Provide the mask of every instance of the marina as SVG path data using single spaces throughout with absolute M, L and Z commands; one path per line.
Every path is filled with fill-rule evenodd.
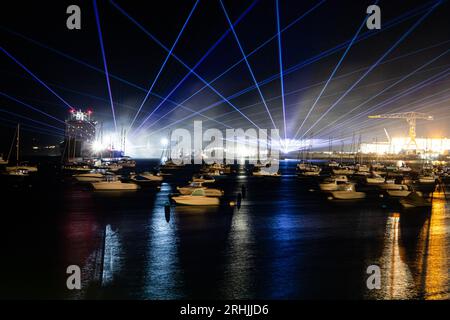
M 405 207 L 402 202 L 407 196 L 388 194 L 398 190 L 378 184 L 367 184 L 363 178 L 352 175 L 335 177 L 344 185 L 353 187 L 339 191 L 321 191 L 320 182 L 333 176 L 332 168 L 325 161 L 314 161 L 322 169 L 320 177 L 300 176 L 296 160 L 280 161 L 280 176 L 276 178 L 253 175 L 250 167 L 241 175 L 242 169 L 232 165 L 233 173 L 216 177 L 214 183 L 198 184 L 205 190 L 219 188 L 224 194 L 209 196 L 201 189 L 194 189 L 193 194 L 201 190 L 198 195 L 177 195 L 179 188 L 189 182 L 196 172 L 204 171 L 201 166 L 186 165 L 183 169 L 150 186 L 133 189 L 119 187 L 109 191 L 94 191 L 90 184 L 83 183 L 62 170 L 57 175 L 49 163 L 43 163 L 30 183 L 13 185 L 2 184 L 2 194 L 18 204 L 5 217 L 6 230 L 2 235 L 6 239 L 17 233 L 22 235 L 15 240 L 15 248 L 27 247 L 7 254 L 11 258 L 2 262 L 2 274 L 8 275 L 2 285 L 8 289 L 8 297 L 13 293 L 33 298 L 39 294 L 32 289 L 39 284 L 47 288 L 44 298 L 133 298 L 146 299 L 207 298 L 211 295 L 225 299 L 266 297 L 288 299 L 307 298 L 448 299 L 448 254 L 450 247 L 448 192 L 449 178 L 443 167 L 441 177 L 444 183 L 439 187 L 420 183 L 414 168 L 409 174 L 417 177 L 409 187 L 427 196 L 409 200 Z M 363 280 L 367 264 L 377 264 L 386 272 L 384 277 L 385 289 L 374 293 L 366 288 Z M 83 290 L 73 295 L 64 288 L 65 264 L 81 265 L 83 275 Z M 135 171 L 148 172 L 158 167 L 159 160 L 136 160 Z M 26 271 L 23 280 L 17 277 L 27 260 L 45 261 L 41 269 Z M 32 207 L 47 202 L 48 212 L 35 211 Z M 364 197 L 354 197 L 355 186 Z M 412 279 L 405 285 L 404 278 Z

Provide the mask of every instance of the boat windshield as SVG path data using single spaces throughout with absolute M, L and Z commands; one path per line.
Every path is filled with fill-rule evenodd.
M 205 196 L 204 190 L 202 189 L 197 189 L 192 192 L 192 196 Z

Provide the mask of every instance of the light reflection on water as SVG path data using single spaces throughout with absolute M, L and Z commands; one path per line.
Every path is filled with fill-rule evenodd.
M 449 298 L 450 210 L 442 197 L 434 198 L 431 214 L 396 208 L 382 208 L 379 200 L 354 203 L 329 202 L 318 192 L 310 191 L 318 186 L 308 180 L 289 176 L 275 179 L 241 176 L 219 180 L 218 185 L 234 197 L 241 191 L 241 184 L 247 187 L 247 194 L 240 207 L 226 210 L 220 208 L 171 207 L 170 221 L 166 221 L 164 206 L 175 187 L 184 185 L 190 177 L 167 179 L 159 189 L 153 188 L 127 193 L 95 193 L 83 187 L 65 187 L 59 203 L 53 203 L 49 210 L 55 210 L 60 218 L 44 224 L 36 237 L 60 228 L 59 238 L 49 238 L 45 244 L 61 239 L 61 247 L 54 255 L 59 260 L 46 272 L 62 274 L 59 289 L 49 296 L 76 298 L 127 298 L 150 299 L 199 298 L 268 298 L 291 299 L 297 298 L 440 299 Z M 65 286 L 65 267 L 70 264 L 78 264 L 82 269 L 82 292 L 67 292 Z M 382 271 L 382 289 L 369 291 L 366 286 L 366 268 L 371 264 L 379 265 Z M 49 247 L 30 241 L 30 251 L 43 252 Z

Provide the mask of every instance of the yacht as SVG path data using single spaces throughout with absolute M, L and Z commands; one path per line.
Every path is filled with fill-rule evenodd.
M 183 195 L 188 195 L 192 193 L 194 191 L 198 189 L 203 189 L 205 193 L 206 196 L 213 197 L 220 197 L 224 195 L 224 193 L 222 190 L 213 188 L 208 188 L 202 185 L 204 184 L 200 182 L 191 182 L 190 184 L 184 187 L 177 187 L 177 190 Z
M 369 184 L 381 184 L 385 183 L 385 178 L 384 178 L 379 175 L 373 173 L 370 177 L 366 177 L 366 183 Z
M 91 184 L 96 191 L 133 191 L 137 190 L 141 187 L 140 186 L 134 183 L 125 183 L 121 181 L 115 177 L 108 177 L 105 181 L 97 182 L 92 182 Z
M 215 178 L 211 176 L 207 175 L 194 175 L 192 179 L 192 182 L 210 183 L 214 183 L 215 182 Z
M 20 154 L 19 156 L 20 150 L 20 124 L 17 124 L 16 132 L 12 142 L 13 144 L 15 141 L 16 147 L 16 165 L 14 166 L 6 166 L 6 171 L 12 173 L 11 175 L 19 174 L 21 172 L 33 173 L 38 171 L 38 170 L 37 166 L 32 166 L 25 162 L 19 162 Z M 2 159 L 4 163 L 2 164 L 7 164 L 9 161 L 9 155 L 6 161 Z M 11 148 L 12 150 L 12 145 Z
M 172 196 L 171 199 L 173 201 L 178 205 L 204 206 L 216 206 L 220 204 L 220 201 L 218 197 L 210 197 L 206 196 L 205 191 L 204 189 L 196 189 L 189 195 Z
M 339 186 L 339 189 L 336 191 L 332 191 L 331 194 L 334 199 L 343 200 L 354 200 L 363 199 L 367 196 L 364 192 L 357 192 L 355 189 L 355 185 L 352 183 L 347 183 L 347 184 Z
M 429 208 L 432 206 L 432 202 L 427 199 L 424 198 L 421 193 L 415 192 L 411 192 L 409 195 L 403 198 L 399 201 L 401 205 L 405 208 Z
M 427 174 L 421 175 L 419 177 L 419 182 L 423 184 L 434 184 L 436 180 L 436 176 L 435 175 L 430 173 L 431 174 Z
M 333 174 L 338 175 L 350 175 L 354 174 L 355 171 L 352 169 L 348 167 L 337 167 L 332 169 L 333 173 Z
M 95 170 L 90 171 L 92 172 L 86 173 L 82 173 L 73 175 L 74 178 L 79 182 L 97 182 L 105 180 L 105 175 Z
M 348 183 L 348 179 L 347 176 L 334 176 L 324 180 L 323 182 L 319 184 L 320 189 L 323 191 L 334 191 L 338 190 L 340 184 L 343 184 Z
M 406 197 L 410 195 L 412 191 L 411 191 L 409 187 L 405 185 L 401 185 L 402 187 L 402 189 L 398 190 L 389 189 L 386 191 L 389 196 L 394 197 Z M 421 196 L 423 195 L 419 192 L 416 192 Z
M 163 181 L 163 177 L 159 175 L 150 173 L 149 172 L 145 172 L 143 173 L 137 174 L 133 174 L 130 176 L 130 180 L 137 183 L 142 183 L 159 182 Z
M 321 172 L 321 168 L 315 165 L 306 164 L 308 165 L 306 165 L 300 164 L 297 165 L 298 174 L 304 176 L 319 176 Z

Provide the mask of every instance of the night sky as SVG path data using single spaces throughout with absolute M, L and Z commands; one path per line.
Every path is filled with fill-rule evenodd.
M 318 101 L 314 103 L 366 16 L 366 8 L 375 1 L 317 1 L 279 0 L 281 54 L 283 65 L 286 129 L 286 136 L 291 139 L 304 123 L 297 137 L 339 138 L 362 134 L 365 141 L 371 141 L 375 138 L 385 139 L 383 127 L 393 136 L 407 134 L 407 122 L 400 120 L 367 120 L 368 114 L 414 111 L 427 112 L 435 117 L 435 121 L 419 122 L 418 136 L 450 137 L 449 78 L 450 54 L 449 3 L 444 1 L 430 12 L 430 8 L 440 1 L 382 0 L 377 3 L 381 8 L 382 30 L 369 30 L 364 26 Z M 243 1 L 225 0 L 223 4 L 232 22 L 240 19 L 235 26 L 236 33 L 269 111 L 267 111 L 230 27 L 219 0 L 201 0 L 197 4 L 172 53 L 192 68 L 210 51 L 194 71 L 216 90 L 210 89 L 192 73 L 179 85 L 189 70 L 173 57 L 169 58 L 131 130 L 129 138 L 137 145 L 158 141 L 172 129 L 180 127 L 190 128 L 194 120 L 204 120 L 204 127 L 229 128 L 248 128 L 254 126 L 248 119 L 261 128 L 273 128 L 271 117 L 284 137 L 284 125 L 276 10 L 276 0 Z M 96 119 L 104 124 L 105 130 L 113 131 L 113 121 L 93 3 L 93 1 L 67 1 L 11 2 L 2 5 L 0 26 L 1 47 L 27 68 L 58 95 L 60 100 L 3 52 L 0 59 L 1 80 L 0 85 L 0 153 L 7 153 L 17 121 L 24 125 L 23 138 L 25 144 L 36 138 L 41 143 L 56 143 L 62 139 L 64 125 L 55 119 L 24 106 L 22 102 L 61 120 L 67 117 L 69 108 L 62 100 L 74 108 L 92 108 Z M 98 0 L 98 11 L 118 128 L 128 128 L 168 53 L 155 40 L 170 49 L 197 1 L 149 1 L 146 7 L 142 1 L 116 1 Z M 66 7 L 75 3 L 81 7 L 81 30 L 67 30 L 66 25 Z M 362 75 L 399 40 L 398 44 L 361 80 Z M 152 35 L 153 39 L 129 19 L 131 18 Z M 221 96 L 229 99 L 229 103 L 222 101 Z M 229 71 L 216 78 L 233 65 Z M 202 115 L 192 113 L 200 110 Z

